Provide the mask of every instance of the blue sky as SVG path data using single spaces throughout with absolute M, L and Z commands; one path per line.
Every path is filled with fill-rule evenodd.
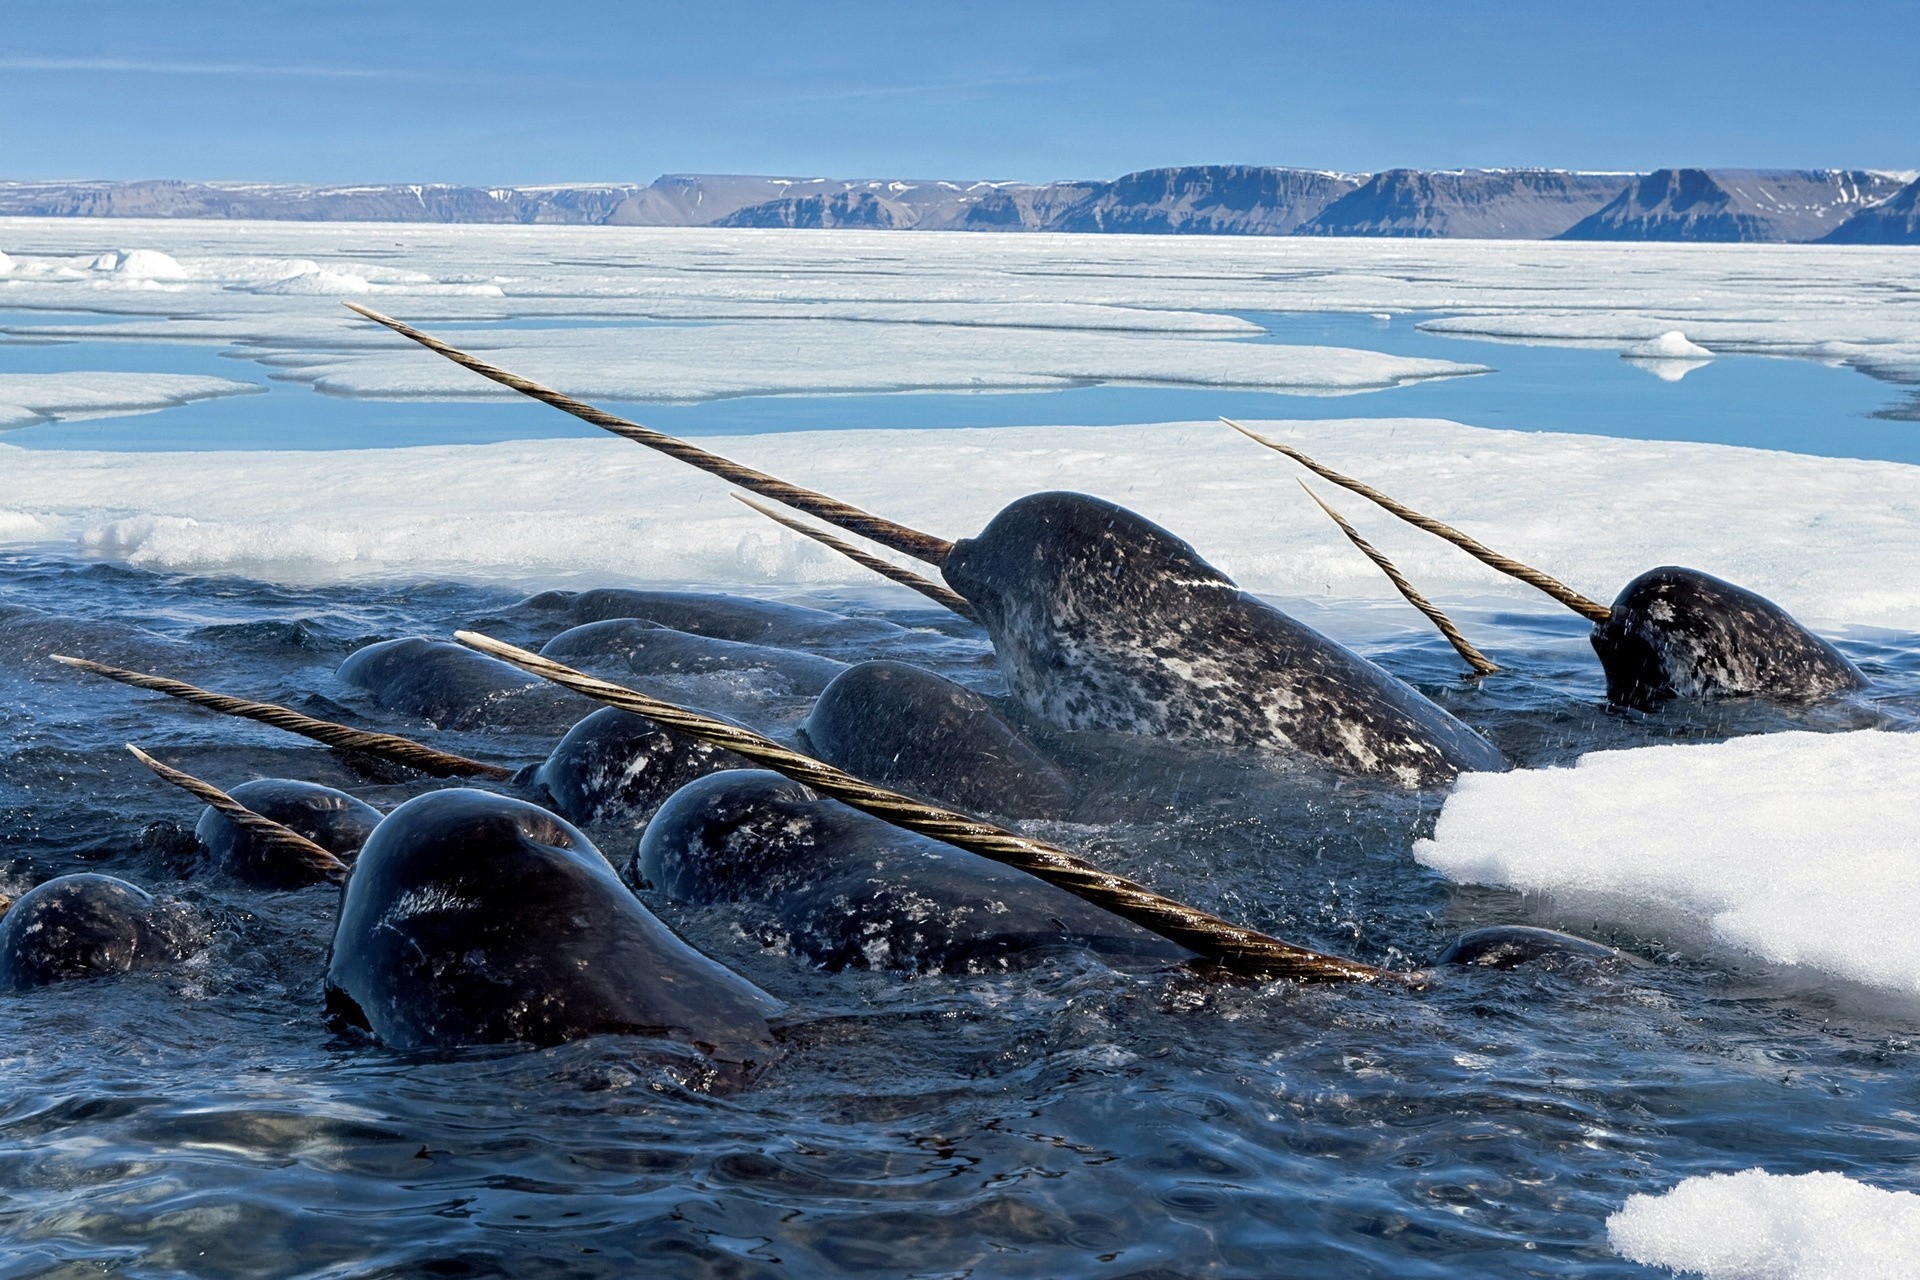
M 1060 0 L 820 3 L 431 0 L 6 0 L 0 7 L 0 178 L 86 177 L 503 183 L 646 179 L 670 171 L 1034 179 L 1107 176 L 1168 163 L 1241 162 L 1349 169 L 1523 165 L 1639 170 L 1663 165 L 1920 167 L 1920 0 L 1831 0 L 1824 4 L 1462 0 L 1292 3 L 1288 0 Z

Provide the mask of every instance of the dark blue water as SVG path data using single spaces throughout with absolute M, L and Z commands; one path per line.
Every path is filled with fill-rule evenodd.
M 197 809 L 126 756 L 129 740 L 222 785 L 265 774 L 327 781 L 387 807 L 421 790 L 284 735 L 84 677 L 43 661 L 54 647 L 156 669 L 506 761 L 538 759 L 549 741 L 522 733 L 441 734 L 380 712 L 332 677 L 340 658 L 368 639 L 478 624 L 518 639 L 501 592 L 440 582 L 307 589 L 18 555 L 0 557 L 0 607 L 26 604 L 66 617 L 0 653 L 0 888 L 76 869 L 107 871 L 187 901 L 201 922 L 207 949 L 184 967 L 0 998 L 0 1276 L 346 1276 L 1649 1277 L 1605 1248 L 1604 1221 L 1628 1196 L 1708 1171 L 1846 1169 L 1885 1186 L 1920 1190 L 1916 1019 L 1790 976 L 1688 958 L 1662 938 L 1609 934 L 1635 961 L 1602 968 L 1444 974 L 1425 992 L 1214 983 L 1180 969 L 1120 974 L 1084 958 L 994 977 L 822 973 L 745 939 L 726 912 L 649 903 L 697 945 L 792 1004 L 779 1060 L 746 1087 L 716 1094 L 691 1085 L 685 1049 L 606 1036 L 547 1051 L 399 1055 L 327 1032 L 319 990 L 333 891 L 252 892 L 210 872 L 187 837 Z M 1087 764 L 1053 738 L 1083 788 L 1126 797 L 1126 821 L 1035 829 L 1177 896 L 1306 943 L 1395 965 L 1427 961 L 1461 928 L 1532 917 L 1537 906 L 1509 893 L 1454 890 L 1408 856 L 1438 802 L 1234 760 L 1156 755 L 1137 767 Z M 1510 673 L 1473 687 L 1437 639 L 1371 651 L 1532 766 L 1594 749 L 1785 728 L 1918 727 L 1920 637 L 1888 636 L 1849 649 L 1878 682 L 1873 699 L 1805 714 L 1738 707 L 1653 717 L 1609 714 L 1577 621 L 1494 614 L 1467 619 Z M 893 615 L 919 628 L 913 657 L 993 693 L 984 646 L 964 625 L 925 611 Z M 781 735 L 805 708 L 747 692 L 741 714 Z M 614 858 L 632 840 L 595 833 Z
M 1424 332 L 1416 315 L 1383 320 L 1352 314 L 1248 313 L 1267 333 L 1259 341 L 1342 346 L 1489 366 L 1494 372 L 1348 396 L 1318 397 L 1233 390 L 1103 385 L 1027 393 L 745 397 L 692 404 L 607 404 L 610 409 L 670 433 L 688 436 L 842 428 L 921 428 L 1115 424 L 1236 417 L 1267 419 L 1407 416 L 1447 418 L 1477 426 L 1745 445 L 1813 454 L 1920 463 L 1920 425 L 1872 416 L 1903 402 L 1899 391 L 1854 372 L 1797 359 L 1724 356 L 1670 384 L 1605 350 L 1471 340 Z M 142 416 L 29 427 L 4 434 L 6 443 L 35 448 L 144 449 L 358 448 L 594 435 L 596 430 L 541 405 L 509 402 L 381 402 L 323 396 L 301 383 L 274 382 L 264 368 L 211 346 L 174 343 L 86 342 L 22 345 L 17 338 L 48 315 L 0 314 L 16 339 L 0 343 L 0 373 L 111 370 L 205 374 L 258 383 L 272 394 L 205 402 Z M 485 326 L 471 322 L 443 327 L 454 333 Z

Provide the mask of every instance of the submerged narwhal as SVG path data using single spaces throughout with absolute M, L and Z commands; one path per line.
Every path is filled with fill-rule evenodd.
M 1065 492 L 1033 494 L 1008 506 L 975 538 L 952 542 L 892 522 L 639 426 L 476 359 L 410 327 L 349 302 L 351 309 L 494 381 L 938 568 L 989 633 L 1014 696 L 1029 713 L 1062 729 L 1122 732 L 1205 745 L 1235 747 L 1305 756 L 1346 772 L 1417 787 L 1444 783 L 1464 770 L 1501 770 L 1507 762 L 1487 741 L 1406 683 L 1235 585 L 1185 541 L 1143 517 L 1097 497 Z
M 1754 592 L 1695 569 L 1667 565 L 1647 571 L 1626 584 L 1610 607 L 1589 599 L 1546 574 L 1496 552 L 1462 532 L 1418 512 L 1374 488 L 1319 463 L 1301 451 L 1228 421 L 1228 425 L 1323 477 L 1370 500 L 1397 517 L 1448 542 L 1491 567 L 1532 586 L 1594 623 L 1590 639 L 1606 676 L 1608 701 L 1630 709 L 1651 710 L 1671 701 L 1735 697 L 1761 697 L 1786 702 L 1813 702 L 1866 689 L 1869 681 L 1837 648 L 1802 625 L 1781 607 Z

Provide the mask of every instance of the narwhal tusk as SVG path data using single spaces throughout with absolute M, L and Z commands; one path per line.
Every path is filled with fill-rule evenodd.
M 968 620 L 977 620 L 977 616 L 966 598 L 939 583 L 914 572 L 881 559 L 832 534 L 805 524 L 766 505 L 737 493 L 732 496 L 750 508 L 789 529 L 828 547 L 857 564 L 923 595 Z
M 287 827 L 248 808 L 220 789 L 198 778 L 160 762 L 132 744 L 126 744 L 128 750 L 142 763 L 164 780 L 198 798 L 263 841 L 267 846 L 310 867 L 315 871 L 335 881 L 344 880 L 349 872 L 348 865 L 330 851 Z
M 746 489 L 772 499 L 938 567 L 944 562 L 952 543 L 867 512 L 817 492 L 791 484 L 671 436 L 617 416 L 481 360 L 408 325 L 350 301 L 343 304 L 351 310 L 484 377 L 636 443 L 652 448 Z
M 1259 434 L 1229 419 L 1220 420 L 1245 436 L 1292 459 L 1317 474 L 1372 501 L 1403 520 L 1450 543 L 1493 568 L 1538 589 L 1591 621 L 1604 624 L 1612 617 L 1610 608 L 1586 597 L 1548 575 L 1494 551 L 1459 530 L 1417 512 L 1376 489 L 1321 464 L 1299 450 Z
M 501 779 L 513 777 L 515 770 L 443 752 L 397 735 L 367 731 L 313 718 L 281 705 L 246 700 L 208 691 L 175 679 L 131 671 L 84 659 L 61 655 L 49 655 L 54 661 L 134 687 L 157 692 L 227 715 L 250 719 L 342 749 L 361 752 L 397 762 L 436 777 L 487 777 Z
M 586 696 L 654 720 L 752 760 L 874 817 L 1031 874 L 1237 972 L 1258 976 L 1324 981 L 1365 981 L 1416 977 L 1302 948 L 1170 899 L 1130 879 L 1105 872 L 1063 849 L 873 785 L 750 731 L 598 679 L 541 656 L 477 633 L 461 631 L 456 640 Z
M 1478 677 L 1495 673 L 1501 669 L 1467 640 L 1447 615 L 1416 589 L 1387 557 L 1368 542 L 1336 509 L 1319 497 L 1304 481 L 1299 481 L 1303 490 L 1331 518 L 1350 541 L 1380 569 L 1405 599 L 1428 618 Z

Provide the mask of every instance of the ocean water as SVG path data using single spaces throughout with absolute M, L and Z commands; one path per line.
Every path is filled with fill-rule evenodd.
M 1743 445 L 1825 456 L 1920 462 L 1920 433 L 1911 422 L 1876 416 L 1902 408 L 1901 391 L 1849 369 L 1802 359 L 1749 355 L 1722 356 L 1669 382 L 1604 348 L 1488 341 L 1423 331 L 1424 314 L 1236 312 L 1264 332 L 1245 341 L 1344 347 L 1487 366 L 1492 373 L 1428 380 L 1358 395 L 1316 396 L 1221 388 L 1105 384 L 1026 392 L 741 396 L 687 404 L 602 402 L 605 408 L 669 433 L 690 436 L 853 428 L 890 429 L 1120 424 L 1232 417 L 1254 419 L 1331 419 L 1357 416 L 1442 418 L 1494 428 Z M 539 404 L 492 401 L 372 400 L 317 394 L 306 383 L 275 381 L 270 371 L 216 343 L 26 340 L 19 336 L 44 325 L 88 323 L 83 315 L 0 311 L 0 328 L 11 328 L 14 338 L 0 341 L 0 372 L 44 373 L 110 369 L 129 372 L 199 374 L 258 384 L 270 394 L 201 402 L 148 415 L 35 425 L 0 434 L 5 443 L 32 448 L 133 450 L 346 449 L 594 436 L 598 430 Z M 602 327 L 617 321 L 514 320 L 514 329 Z M 468 321 L 428 325 L 456 342 L 491 326 Z
M 48 650 L 88 653 L 511 762 L 539 759 L 551 741 L 515 732 L 444 734 L 381 711 L 332 677 L 340 658 L 370 639 L 471 627 L 533 640 L 510 592 L 438 581 L 301 588 L 19 553 L 0 557 L 0 604 L 49 612 L 0 655 L 0 888 L 71 870 L 109 871 L 190 903 L 206 948 L 181 967 L 9 996 L 0 1074 L 0 1276 L 36 1276 L 1415 1276 L 1650 1276 L 1607 1249 L 1604 1222 L 1628 1197 L 1704 1171 L 1852 1169 L 1887 1187 L 1918 1189 L 1914 1015 L 1817 977 L 1701 957 L 1663 936 L 1604 931 L 1631 959 L 1599 966 L 1441 972 L 1423 992 L 1212 981 L 1180 968 L 1121 973 L 1070 953 L 1003 976 L 825 973 L 748 939 L 727 911 L 648 903 L 695 944 L 790 1003 L 777 1060 L 743 1086 L 710 1089 L 685 1047 L 609 1036 L 546 1050 L 398 1054 L 326 1027 L 319 989 L 335 891 L 250 891 L 207 869 L 189 837 L 198 807 L 147 775 L 120 747 L 131 740 L 220 785 L 263 774 L 327 781 L 387 807 L 430 785 L 46 663 Z M 1301 942 L 1403 968 L 1428 962 L 1464 928 L 1542 919 L 1541 905 L 1516 894 L 1451 886 L 1409 856 L 1440 801 L 1249 761 L 1158 750 L 1119 760 L 1069 736 L 1040 734 L 1088 794 L 1113 799 L 1114 820 L 1033 829 L 1174 895 Z M 1511 671 L 1475 686 L 1437 638 L 1362 645 L 1530 766 L 1564 763 L 1586 750 L 1795 728 L 1920 728 L 1920 636 L 1848 644 L 1877 685 L 1870 698 L 1799 713 L 1738 705 L 1646 716 L 1609 712 L 1578 620 L 1487 612 L 1462 619 Z M 983 639 L 963 623 L 890 597 L 825 594 L 803 600 L 917 628 L 891 650 L 997 694 Z M 734 710 L 775 733 L 789 732 L 804 705 L 733 682 Z M 1358 605 L 1315 615 L 1334 634 L 1377 635 Z M 633 837 L 595 832 L 608 856 L 624 860 Z M 687 702 L 716 692 L 690 679 Z
M 390 808 L 429 783 L 57 667 L 44 654 L 75 651 L 513 763 L 540 759 L 552 739 L 522 732 L 443 733 L 380 710 L 332 674 L 361 643 L 472 626 L 521 642 L 540 639 L 511 608 L 523 590 L 645 571 L 654 584 L 788 593 L 802 563 L 710 518 L 705 482 L 606 475 L 598 457 L 518 458 L 523 487 L 498 529 L 449 519 L 425 493 L 415 531 L 362 458 L 341 457 L 329 515 L 253 502 L 247 466 L 222 465 L 248 511 L 140 457 L 32 469 L 59 497 L 14 483 L 0 511 L 59 541 L 0 555 L 0 892 L 77 869 L 114 873 L 189 904 L 205 947 L 181 967 L 9 996 L 0 1071 L 0 1277 L 809 1276 L 1657 1276 L 1609 1249 L 1605 1222 L 1629 1198 L 1705 1173 L 1842 1169 L 1884 1188 L 1917 1190 L 1916 1007 L 1811 970 L 1773 968 L 1533 896 L 1450 883 L 1412 857 L 1443 802 L 1255 761 L 1032 731 L 1110 818 L 1033 830 L 1175 896 L 1304 943 L 1402 969 L 1427 964 L 1463 929 L 1510 921 L 1574 928 L 1624 948 L 1622 963 L 1440 974 L 1421 992 L 1216 982 L 1184 969 L 1117 972 L 1083 955 L 1051 955 L 1012 975 L 825 973 L 749 938 L 729 912 L 646 901 L 691 942 L 788 1002 L 778 1058 L 751 1081 L 713 1082 L 685 1045 L 611 1036 L 546 1050 L 399 1054 L 327 1027 L 319 994 L 334 891 L 257 892 L 212 872 L 190 838 L 198 808 L 129 758 L 128 740 L 219 784 L 277 775 L 329 782 Z M 1692 556 L 1819 610 L 1876 685 L 1865 698 L 1801 711 L 1733 704 L 1639 716 L 1607 709 L 1583 622 L 1536 608 L 1455 610 L 1507 672 L 1475 685 L 1285 483 L 1289 469 L 1216 429 L 1157 443 L 1147 431 L 1101 437 L 1138 476 L 1107 474 L 1052 431 L 989 461 L 942 437 L 966 472 L 928 501 L 956 531 L 1038 474 L 1152 507 L 1287 608 L 1421 687 L 1530 768 L 1568 763 L 1587 751 L 1775 732 L 1920 729 L 1920 647 L 1899 584 L 1913 554 L 1905 472 L 1728 451 L 1635 450 L 1620 440 L 1706 442 L 1893 463 L 1920 461 L 1896 386 L 1813 360 L 1730 354 L 1667 382 L 1603 346 L 1519 345 L 1421 330 L 1451 308 L 1535 311 L 1539 335 L 1670 315 L 1709 345 L 1910 349 L 1904 301 L 1871 259 L 1764 248 L 996 241 L 976 237 L 572 236 L 564 230 L 33 225 L 10 253 L 160 245 L 206 274 L 173 295 L 84 270 L 9 292 L 27 309 L 0 312 L 0 373 L 112 371 L 217 375 L 267 393 L 4 432 L 0 442 L 36 451 L 331 450 L 599 436 L 594 429 L 533 403 L 344 398 L 281 379 L 229 340 L 33 340 L 33 328 L 227 316 L 234 336 L 337 314 L 331 298 L 259 298 L 262 252 L 422 265 L 442 280 L 506 279 L 512 300 L 421 293 L 385 307 L 441 332 L 679 324 L 702 305 L 899 301 L 917 324 L 953 301 L 1215 309 L 1261 327 L 1238 341 L 1343 346 L 1490 368 L 1347 397 L 1109 383 L 1030 392 L 756 396 L 609 406 L 683 436 L 1259 419 L 1425 419 L 1597 437 L 1576 444 L 1389 422 L 1366 457 L 1362 423 L 1305 435 L 1315 451 L 1360 447 L 1366 474 L 1396 493 L 1415 483 L 1498 545 L 1548 546 L 1550 567 L 1599 591 L 1663 557 Z M 896 592 L 826 589 L 793 599 L 914 628 L 889 651 L 1000 695 L 983 637 Z M 787 736 L 806 704 L 751 681 L 688 679 L 676 694 Z M 871 452 L 810 461 L 840 481 L 918 474 L 873 443 L 814 436 L 751 446 Z M 1395 555 L 1448 602 L 1486 600 L 1455 553 L 1396 536 Z M 460 463 L 415 455 L 426 487 L 464 493 Z M 551 530 L 555 510 L 588 529 L 576 545 Z M 617 863 L 634 835 L 592 832 Z M 1267 257 L 1329 257 L 1296 273 Z M 993 358 L 1017 368 L 1017 327 Z

